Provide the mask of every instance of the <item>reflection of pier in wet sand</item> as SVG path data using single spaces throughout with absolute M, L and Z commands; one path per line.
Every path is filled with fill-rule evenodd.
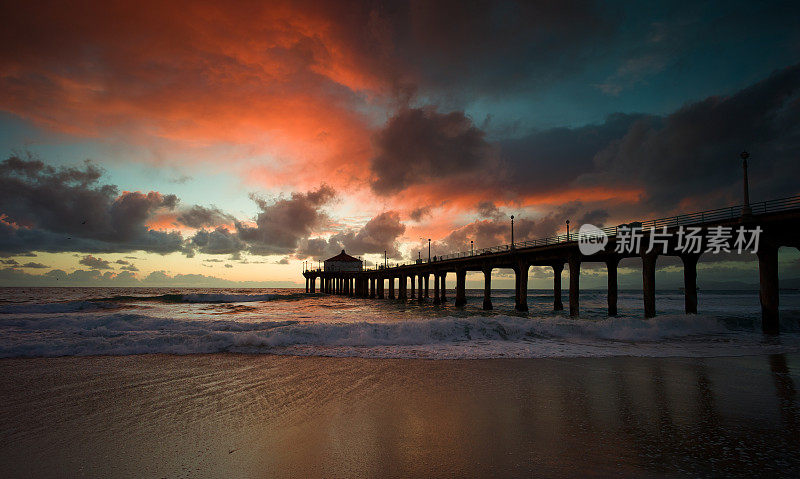
M 508 268 L 514 271 L 516 282 L 515 304 L 518 311 L 527 311 L 528 274 L 531 266 L 549 266 L 554 272 L 554 310 L 562 310 L 561 291 L 561 275 L 566 265 L 569 272 L 569 310 L 571 316 L 578 316 L 579 310 L 581 263 L 598 262 L 606 265 L 608 273 L 608 315 L 617 315 L 617 270 L 620 260 L 627 258 L 638 258 L 642 261 L 644 317 L 654 317 L 656 312 L 655 273 L 659 256 L 675 256 L 681 259 L 684 269 L 685 313 L 697 313 L 697 265 L 701 254 L 684 253 L 677 243 L 676 231 L 682 227 L 700 227 L 702 231 L 721 226 L 735 229 L 741 226 L 761 229 L 757 254 L 759 270 L 763 331 L 776 334 L 779 329 L 778 315 L 779 293 L 778 268 L 778 248 L 783 247 L 800 248 L 800 196 L 789 198 L 682 215 L 640 223 L 643 245 L 649 244 L 651 227 L 658 233 L 664 228 L 670 233 L 666 251 L 616 253 L 619 227 L 603 229 L 609 236 L 609 243 L 603 251 L 590 255 L 581 254 L 576 234 L 519 242 L 472 251 L 448 255 L 414 264 L 360 271 L 344 271 L 308 270 L 304 272 L 307 292 L 316 293 L 318 278 L 320 292 L 368 298 L 415 299 L 424 301 L 430 298 L 429 279 L 433 277 L 432 300 L 434 304 L 447 303 L 447 274 L 455 273 L 455 307 L 466 305 L 465 282 L 467 272 L 483 272 L 485 282 L 483 308 L 492 310 L 491 291 L 491 277 L 493 269 Z M 725 241 L 726 248 L 736 250 L 734 235 Z

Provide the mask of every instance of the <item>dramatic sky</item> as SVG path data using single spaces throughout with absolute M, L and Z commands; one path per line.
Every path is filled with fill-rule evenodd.
M 564 0 L 556 2 L 222 2 L 136 2 L 5 2 L 0 44 L 0 284 L 287 285 L 298 281 L 302 261 L 319 261 L 342 250 L 378 262 L 387 250 L 392 262 L 411 260 L 433 239 L 433 255 L 509 242 L 509 214 L 515 214 L 518 240 L 562 233 L 565 221 L 606 225 L 740 203 L 740 150 L 751 151 L 751 195 L 754 201 L 800 194 L 800 9 L 798 2 L 600 2 Z M 708 279 L 755 282 L 752 258 L 725 258 L 707 262 Z M 797 251 L 781 251 L 783 273 L 800 276 Z M 665 260 L 661 274 L 675 267 Z

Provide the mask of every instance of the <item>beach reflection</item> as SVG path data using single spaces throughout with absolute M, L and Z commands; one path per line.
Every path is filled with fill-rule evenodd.
M 303 433 L 318 438 L 306 457 L 315 457 L 316 451 L 325 451 L 304 473 L 329 467 L 331 458 L 347 466 L 334 474 L 369 476 L 515 476 L 533 473 L 549 476 L 602 475 L 636 475 L 747 476 L 751 475 L 796 476 L 800 464 L 795 379 L 785 355 L 755 358 L 703 359 L 669 359 L 627 358 L 580 360 L 456 362 L 411 362 L 401 374 L 386 370 L 391 384 L 375 378 L 388 389 L 376 403 L 361 395 Z
M 612 358 L 449 361 L 349 359 L 230 355 L 145 356 L 0 360 L 0 416 L 2 420 L 0 463 L 9 476 L 62 477 L 66 475 L 116 476 L 269 477 L 377 477 L 656 476 L 797 477 L 800 473 L 797 388 L 800 357 L 779 355 L 732 358 Z

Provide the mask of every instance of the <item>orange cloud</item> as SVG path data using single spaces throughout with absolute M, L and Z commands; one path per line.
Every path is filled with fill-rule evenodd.
M 96 138 L 121 137 L 127 142 L 193 149 L 198 161 L 217 163 L 230 167 L 233 159 L 202 151 L 221 144 L 245 149 L 250 157 L 268 157 L 275 162 L 266 170 L 256 165 L 240 164 L 244 177 L 270 186 L 318 183 L 322 175 L 329 184 L 346 184 L 365 169 L 370 153 L 370 122 L 367 99 L 390 87 L 379 70 L 369 70 L 353 44 L 350 33 L 322 6 L 289 2 L 218 4 L 199 2 L 133 2 L 90 4 L 16 5 L 2 34 L 2 74 L 0 78 L 0 104 L 5 110 L 53 130 L 79 136 Z

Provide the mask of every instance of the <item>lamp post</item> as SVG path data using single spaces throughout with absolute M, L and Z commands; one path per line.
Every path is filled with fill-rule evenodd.
M 470 241 L 471 247 L 471 255 L 474 255 L 474 241 L 472 240 Z
M 432 239 L 428 238 L 428 263 L 432 262 L 431 261 L 431 240 Z
M 384 267 L 386 268 L 388 267 L 387 250 L 385 250 L 384 253 Z
M 512 215 L 510 216 L 511 220 L 511 248 L 514 249 L 514 215 Z
M 570 239 L 570 235 L 569 228 L 570 221 L 568 220 L 566 220 L 566 227 L 567 241 L 571 240 Z
M 752 215 L 752 211 L 750 205 L 749 192 L 748 167 L 747 160 L 750 156 L 747 151 L 743 151 L 740 155 L 741 160 L 742 158 L 743 176 L 743 187 L 744 201 L 742 211 L 742 216 L 748 216 Z

